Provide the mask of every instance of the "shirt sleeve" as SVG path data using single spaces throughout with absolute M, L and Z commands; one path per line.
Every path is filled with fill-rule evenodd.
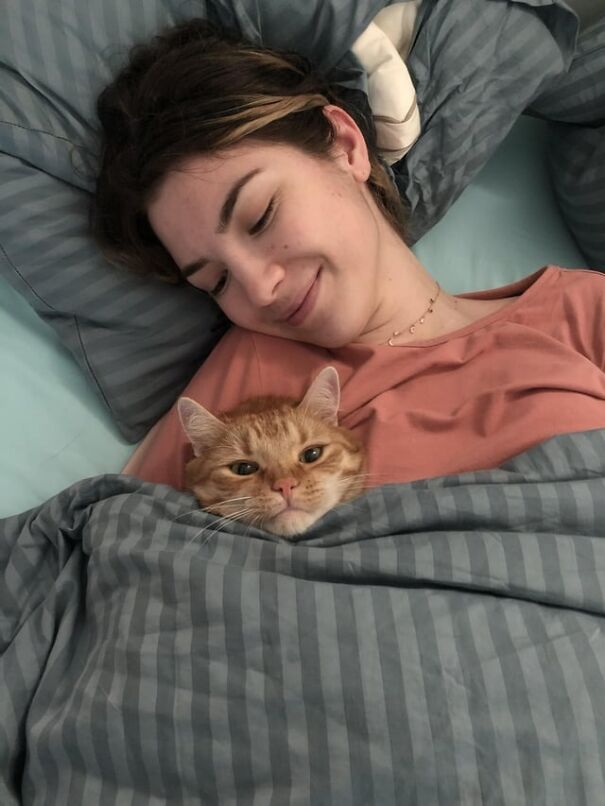
M 598 272 L 593 272 L 598 278 L 595 283 L 596 287 L 596 310 L 594 314 L 592 325 L 591 347 L 593 354 L 593 360 L 605 373 L 605 274 Z
M 558 315 L 564 321 L 569 340 L 577 350 L 603 371 L 605 371 L 605 273 L 583 269 L 572 270 L 563 270 L 563 279 L 567 281 L 561 300 L 562 309 Z

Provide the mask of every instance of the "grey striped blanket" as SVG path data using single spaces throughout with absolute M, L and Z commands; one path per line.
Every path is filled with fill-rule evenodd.
M 0 803 L 73 806 L 111 804 L 304 804 L 338 806 L 352 804 L 485 804 L 591 806 L 605 802 L 605 430 L 558 436 L 490 471 L 377 488 L 326 515 L 301 541 L 290 543 L 238 524 L 223 524 L 196 509 L 191 496 L 119 475 L 81 481 L 33 511 L 0 522 Z

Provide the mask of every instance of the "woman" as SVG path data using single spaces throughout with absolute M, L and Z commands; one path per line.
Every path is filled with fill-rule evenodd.
M 290 394 L 298 398 L 321 366 L 332 364 L 338 369 L 342 384 L 341 423 L 359 434 L 368 449 L 370 484 L 402 481 L 491 467 L 555 434 L 605 426 L 605 350 L 603 342 L 603 275 L 549 267 L 507 288 L 456 296 L 442 290 L 405 244 L 405 211 L 377 155 L 369 116 L 339 95 L 299 56 L 258 49 L 199 20 L 175 28 L 133 53 L 130 64 L 100 98 L 98 108 L 105 139 L 94 217 L 96 235 L 108 256 L 136 270 L 174 281 L 187 281 L 211 295 L 234 325 L 193 380 L 186 393 L 216 412 L 255 394 Z M 174 409 L 158 426 L 125 470 L 147 479 L 182 486 L 187 447 Z

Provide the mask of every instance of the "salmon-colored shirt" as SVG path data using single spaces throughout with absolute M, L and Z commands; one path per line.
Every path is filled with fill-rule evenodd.
M 605 275 L 593 271 L 561 269 L 552 265 L 516 283 L 497 289 L 458 296 L 479 299 L 515 298 L 494 313 L 443 337 L 406 346 L 356 345 L 331 350 L 232 328 L 224 337 L 183 392 L 216 413 L 230 408 L 248 397 L 264 394 L 282 394 L 300 398 L 319 370 L 328 364 L 337 368 L 341 383 L 340 424 L 353 430 L 364 442 L 368 457 L 369 487 L 492 467 L 556 434 L 605 427 Z M 184 487 L 184 464 L 192 456 L 174 407 L 153 429 L 123 471 L 146 480 Z

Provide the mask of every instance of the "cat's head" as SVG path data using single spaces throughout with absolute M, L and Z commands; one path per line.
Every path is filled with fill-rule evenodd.
M 340 395 L 338 375 L 334 367 L 327 367 L 319 373 L 300 402 L 286 397 L 254 398 L 217 417 L 189 398 L 181 398 L 178 403 L 178 412 L 185 432 L 193 447 L 195 457 L 186 465 L 186 483 L 204 508 L 211 512 L 243 521 L 265 530 L 288 537 L 302 533 L 331 508 L 359 494 L 363 488 L 361 471 L 364 459 L 361 444 L 348 430 L 338 425 L 337 417 Z

